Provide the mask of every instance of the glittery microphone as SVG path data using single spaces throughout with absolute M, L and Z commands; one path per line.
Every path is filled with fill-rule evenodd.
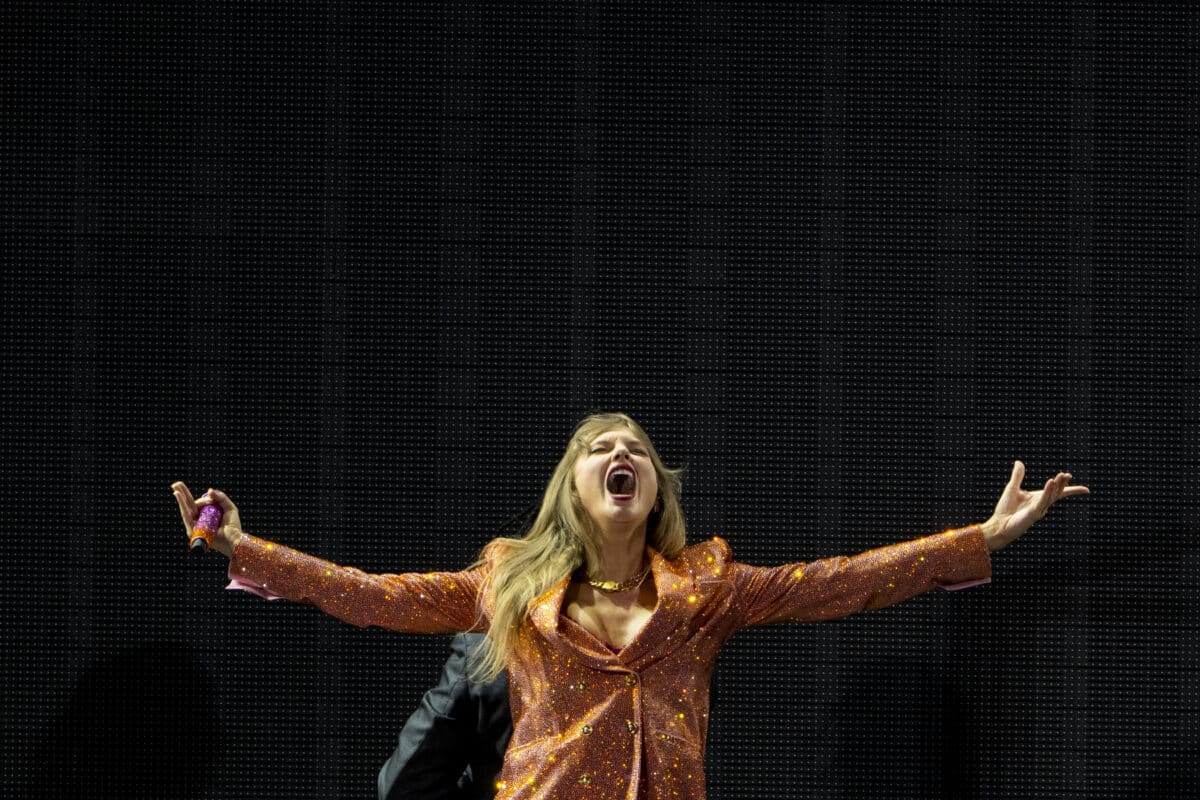
M 193 552 L 203 552 L 208 550 L 211 546 L 214 538 L 221 525 L 222 517 L 221 508 L 214 504 L 204 506 L 201 510 L 195 527 L 191 535 L 190 546 Z

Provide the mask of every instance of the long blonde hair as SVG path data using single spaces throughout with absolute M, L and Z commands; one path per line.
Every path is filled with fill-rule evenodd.
M 493 566 L 484 593 L 492 608 L 492 620 L 483 645 L 478 650 L 471 676 L 475 680 L 492 680 L 504 670 L 515 648 L 520 629 L 528 613 L 530 603 L 566 576 L 583 566 L 590 573 L 600 568 L 599 544 L 593 523 L 582 506 L 574 482 L 574 466 L 596 437 L 613 429 L 626 428 L 645 443 L 658 479 L 658 510 L 650 515 L 647 524 L 647 544 L 668 559 L 675 558 L 685 545 L 686 533 L 680 498 L 680 470 L 665 467 L 643 428 L 628 415 L 620 413 L 597 413 L 584 418 L 575 430 L 544 491 L 540 509 L 528 533 L 521 538 L 495 538 L 484 548 L 478 564 L 490 562 Z

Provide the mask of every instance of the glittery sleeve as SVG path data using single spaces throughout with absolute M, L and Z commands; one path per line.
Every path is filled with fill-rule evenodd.
M 397 631 L 438 633 L 487 629 L 478 600 L 487 567 L 458 572 L 391 574 L 370 574 L 354 568 L 341 566 L 247 534 L 241 537 L 229 565 L 230 588 L 240 588 L 268 598 L 282 598 L 315 605 L 334 617 L 361 627 L 372 625 Z
M 730 565 L 736 588 L 736 603 L 740 611 L 740 626 L 787 621 L 818 621 L 889 606 L 937 587 L 955 588 L 987 582 L 991 574 L 990 554 L 984 541 L 982 529 L 976 525 L 876 549 L 851 557 L 839 557 L 769 568 L 755 567 L 735 562 Z

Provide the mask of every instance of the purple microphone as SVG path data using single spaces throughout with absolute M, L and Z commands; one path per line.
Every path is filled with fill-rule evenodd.
M 190 547 L 193 552 L 203 552 L 208 550 L 211 546 L 214 538 L 221 525 L 222 517 L 221 507 L 214 505 L 205 505 L 201 510 L 190 540 Z

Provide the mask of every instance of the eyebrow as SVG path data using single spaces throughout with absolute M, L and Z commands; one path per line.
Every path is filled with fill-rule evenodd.
M 630 433 L 625 434 L 613 432 L 608 432 L 599 435 L 590 442 L 591 447 L 598 444 L 608 444 L 618 439 L 622 438 L 635 443 L 643 447 L 647 447 L 646 443 L 634 434 Z

